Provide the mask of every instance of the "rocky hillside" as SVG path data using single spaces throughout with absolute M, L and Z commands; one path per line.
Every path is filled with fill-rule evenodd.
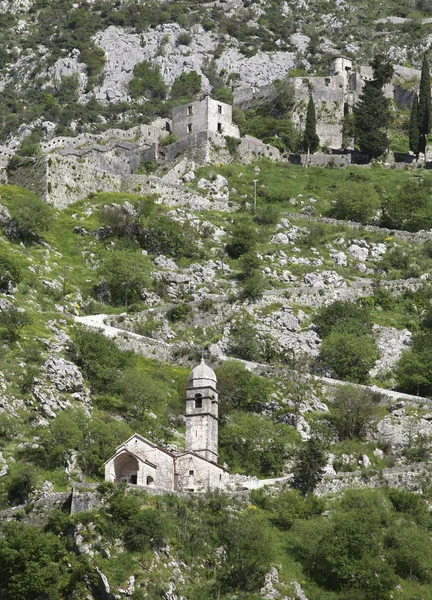
M 431 545 L 432 357 L 432 174 L 422 166 L 324 167 L 305 167 L 262 159 L 240 165 L 236 148 L 226 149 L 230 164 L 200 164 L 184 155 L 177 165 L 141 160 L 140 130 L 119 131 L 158 119 L 159 129 L 174 106 L 208 91 L 224 102 L 239 88 L 276 83 L 277 102 L 236 116 L 245 123 L 291 105 L 285 78 L 289 75 L 324 74 L 328 58 L 342 52 L 363 65 L 378 48 L 406 67 L 419 67 L 422 52 L 430 46 L 429 2 L 309 1 L 188 3 L 13 0 L 1 2 L 0 81 L 2 88 L 2 164 L 7 165 L 0 193 L 0 597 L 6 600 L 114 599 L 215 600 L 426 600 L 432 596 Z M 216 494 L 161 494 L 104 483 L 104 463 L 134 431 L 173 453 L 185 449 L 185 392 L 189 373 L 203 355 L 217 374 L 220 399 L 219 462 L 231 472 L 229 485 Z M 4 183 L 22 159 L 30 175 L 42 146 L 44 165 L 57 161 L 56 178 L 46 181 L 50 205 L 29 190 Z M 106 144 L 105 163 L 128 172 L 129 190 L 109 193 L 93 163 L 84 171 L 84 154 Z M 54 154 L 48 142 L 58 135 L 76 136 L 69 146 Z M 60 152 L 75 154 L 62 178 Z M 119 149 L 124 144 L 135 175 Z
M 66 0 L 50 3 L 40 0 L 4 0 L 1 4 L 3 33 L 0 48 L 0 85 L 3 93 L 1 141 L 15 151 L 26 138 L 21 154 L 35 152 L 34 144 L 43 138 L 91 130 L 96 131 L 119 125 L 128 127 L 151 120 L 154 116 L 169 116 L 172 105 L 181 97 L 210 91 L 221 99 L 230 100 L 233 90 L 243 87 L 261 87 L 291 75 L 315 74 L 326 75 L 329 57 L 342 54 L 352 57 L 359 66 L 367 63 L 375 51 L 384 51 L 395 64 L 419 68 L 423 52 L 430 47 L 430 8 L 428 0 L 384 1 L 378 4 L 369 1 L 339 0 L 323 3 L 315 0 L 272 2 L 180 2 L 118 2 L 98 0 L 91 2 Z M 194 80 L 184 78 L 185 72 L 194 74 Z M 149 60 L 153 71 L 148 73 Z

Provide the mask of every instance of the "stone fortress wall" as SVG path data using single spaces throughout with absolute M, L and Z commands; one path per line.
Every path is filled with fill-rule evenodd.
M 327 77 L 294 77 L 290 80 L 294 88 L 296 101 L 293 115 L 293 119 L 299 132 L 304 128 L 308 100 L 311 93 L 315 103 L 317 118 L 317 131 L 321 144 L 331 149 L 340 149 L 342 145 L 342 126 L 344 117 L 351 112 L 354 106 L 358 101 L 366 81 L 372 80 L 373 76 L 371 66 L 355 68 L 352 60 L 344 57 L 335 57 L 330 63 Z M 391 83 L 385 86 L 384 91 L 387 98 L 394 100 L 397 106 L 402 107 L 410 106 L 415 88 L 420 79 L 420 71 L 402 66 L 394 66 L 395 72 Z M 234 90 L 234 105 L 244 109 L 255 106 L 260 103 L 271 100 L 275 94 L 275 88 L 271 85 L 267 85 L 260 88 L 241 87 Z
M 75 137 L 57 137 L 41 145 L 43 156 L 33 162 L 28 161 L 10 177 L 10 182 L 27 188 L 58 208 L 62 208 L 88 196 L 91 191 L 130 191 L 134 193 L 159 193 L 159 185 L 145 177 L 132 175 L 138 166 L 144 161 L 159 161 L 172 165 L 185 156 L 199 164 L 239 162 L 248 163 L 262 156 L 277 161 L 284 160 L 278 149 L 250 136 L 240 137 L 239 130 L 232 122 L 232 106 L 206 96 L 203 100 L 173 108 L 172 120 L 159 119 L 150 125 L 141 125 L 128 130 L 112 129 L 100 134 L 83 133 Z M 372 71 L 368 66 L 355 70 L 351 60 L 338 56 L 331 62 L 328 77 L 300 77 L 292 78 L 296 99 L 296 107 L 293 118 L 300 133 L 304 125 L 308 99 L 311 92 L 315 102 L 317 114 L 317 130 L 321 143 L 331 149 L 340 149 L 342 145 L 342 126 L 344 117 L 351 112 L 366 81 L 372 79 Z M 420 75 L 419 71 L 397 66 L 393 80 L 385 89 L 387 97 L 392 98 L 401 106 L 409 105 Z M 275 92 L 274 86 L 268 85 L 258 89 L 240 87 L 234 93 L 234 104 L 244 108 L 272 98 Z M 309 164 L 324 165 L 329 161 L 342 166 L 350 163 L 348 156 L 315 155 L 308 159 Z M 7 181 L 6 166 L 12 154 L 9 149 L 0 147 L 0 168 L 3 167 L 3 182 Z M 167 146 L 160 142 L 170 129 L 180 140 Z M 239 139 L 239 146 L 229 152 L 225 136 Z M 170 192 L 164 186 L 163 196 L 169 202 Z M 186 201 L 203 206 L 196 198 L 190 198 Z M 179 197 L 179 190 L 173 190 L 173 197 Z M 300 157 L 300 163 L 305 164 L 305 157 Z

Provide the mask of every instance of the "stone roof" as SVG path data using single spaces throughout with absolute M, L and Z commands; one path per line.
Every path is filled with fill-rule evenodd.
M 200 364 L 195 367 L 191 372 L 189 378 L 188 384 L 190 388 L 197 388 L 210 386 L 215 387 L 217 380 L 216 376 L 213 370 L 205 363 L 204 359 L 202 359 Z

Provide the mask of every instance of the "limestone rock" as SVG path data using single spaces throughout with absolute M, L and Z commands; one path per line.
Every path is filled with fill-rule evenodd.
M 376 341 L 381 355 L 370 372 L 371 377 L 375 377 L 380 373 L 384 375 L 390 371 L 395 367 L 401 356 L 402 352 L 410 347 L 412 339 L 412 335 L 410 331 L 405 329 L 401 330 L 391 327 L 386 327 L 374 326 L 373 330 L 376 337 Z
M 80 51 L 75 48 L 67 57 L 58 59 L 48 71 L 48 75 L 56 88 L 60 88 L 63 77 L 69 77 L 75 75 L 77 78 L 79 86 L 79 93 L 81 94 L 84 90 L 87 84 L 88 77 L 87 74 L 87 68 L 84 62 L 80 62 Z
M 330 254 L 330 258 L 334 261 L 337 266 L 347 266 L 347 258 L 345 253 L 341 251 L 337 251 L 339 252 L 331 252 Z
M 82 374 L 76 366 L 75 364 L 60 357 L 52 355 L 48 359 L 44 365 L 44 369 L 49 379 L 55 386 L 57 390 L 70 393 L 82 391 L 84 386 Z
M 369 250 L 357 244 L 352 244 L 348 249 L 349 254 L 356 260 L 363 262 L 366 260 L 369 254 Z
M 260 590 L 260 595 L 262 599 L 269 600 L 275 600 L 280 597 L 280 593 L 278 591 L 274 586 L 279 583 L 278 570 L 274 567 L 272 567 L 265 577 L 264 586 Z

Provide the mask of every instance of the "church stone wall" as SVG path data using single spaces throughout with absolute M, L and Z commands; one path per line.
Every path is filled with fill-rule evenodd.
M 190 491 L 201 492 L 210 489 L 222 489 L 227 486 L 229 479 L 229 474 L 216 464 L 204 460 L 197 456 L 187 453 L 177 458 L 176 463 L 179 476 L 179 491 Z
M 154 473 L 154 485 L 157 487 L 162 487 L 170 489 L 174 489 L 174 461 L 172 456 L 157 447 L 135 437 L 132 437 L 124 446 L 134 453 L 138 453 L 148 461 L 156 465 Z M 152 470 L 149 470 L 148 465 L 140 466 L 140 471 L 145 472 L 145 477 L 150 474 L 153 478 Z M 140 484 L 146 485 L 145 478 Z

